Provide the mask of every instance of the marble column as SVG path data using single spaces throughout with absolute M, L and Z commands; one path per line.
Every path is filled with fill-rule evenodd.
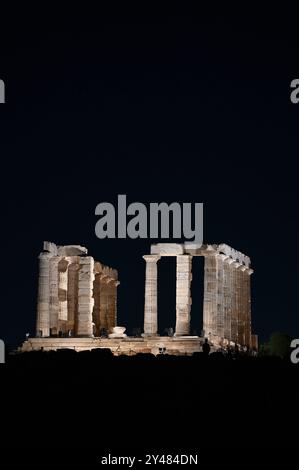
M 78 312 L 77 335 L 83 337 L 91 337 L 93 334 L 92 315 L 94 303 L 93 294 L 94 268 L 94 258 L 87 256 L 85 257 L 81 257 L 79 263 L 78 288 Z
M 225 339 L 225 329 L 227 317 L 227 304 L 226 306 L 227 300 L 226 281 L 225 262 L 228 256 L 221 254 L 216 255 L 217 289 L 217 314 L 216 335 L 220 338 Z
M 216 335 L 217 323 L 217 267 L 216 254 L 210 255 L 205 255 L 204 280 L 204 301 L 203 324 L 204 336 L 207 338 L 211 336 Z
M 230 336 L 230 330 L 231 326 L 230 321 L 230 282 L 227 261 L 229 257 L 223 254 L 218 254 L 217 257 L 217 309 L 217 336 L 223 339 L 228 339 L 228 336 Z
M 102 274 L 100 273 L 95 273 L 95 278 L 93 286 L 94 303 L 93 312 L 93 321 L 95 325 L 95 336 L 100 336 L 101 325 L 101 321 L 100 317 L 101 313 L 101 278 Z
M 251 346 L 251 335 L 252 331 L 251 316 L 251 276 L 254 272 L 252 269 L 248 268 L 244 271 L 244 280 L 245 302 L 245 345 L 249 347 Z
M 50 262 L 51 254 L 47 252 L 42 252 L 39 256 L 39 276 L 38 295 L 37 316 L 36 335 L 39 336 L 48 337 L 50 333 L 50 281 L 49 283 L 50 275 Z
M 67 296 L 67 306 L 68 314 L 67 329 L 71 330 L 71 334 L 74 335 L 77 333 L 77 328 L 78 306 L 78 282 L 79 262 L 79 258 L 73 257 L 70 261 L 68 268 L 68 273 Z
M 149 255 L 143 257 L 146 262 L 145 296 L 144 317 L 144 336 L 153 336 L 157 335 L 158 331 L 158 317 L 157 319 L 158 311 L 157 286 L 157 275 L 158 273 L 157 264 L 161 257 L 154 255 Z
M 236 285 L 237 293 L 237 299 L 238 321 L 238 334 L 237 336 L 238 340 L 238 344 L 243 345 L 245 344 L 245 313 L 244 294 L 243 275 L 243 271 L 244 265 L 243 265 L 239 263 L 238 267 L 237 268 L 237 287 Z
M 228 257 L 224 263 L 224 311 L 225 319 L 224 336 L 227 341 L 232 341 L 232 322 L 233 302 L 232 275 L 232 271 L 231 266 L 234 262 L 233 258 Z
M 102 276 L 100 283 L 100 298 L 99 296 L 100 304 L 100 330 L 103 328 L 107 330 L 107 332 L 111 332 L 113 327 L 117 326 L 117 288 L 120 282 L 108 276 Z
M 59 302 L 58 321 L 58 325 L 59 331 L 66 333 L 67 328 L 68 312 L 67 296 L 68 278 L 68 259 L 62 258 L 58 264 L 58 296 Z
M 238 322 L 239 314 L 238 283 L 238 268 L 240 267 L 240 263 L 234 261 L 231 265 L 231 293 L 232 305 L 231 328 L 231 340 L 236 343 L 238 343 Z
M 190 333 L 191 307 L 192 303 L 191 294 L 192 270 L 192 256 L 188 255 L 177 255 L 177 274 L 176 297 L 176 327 L 175 336 L 188 336 Z
M 59 283 L 58 274 L 58 264 L 61 259 L 59 256 L 53 256 L 50 260 L 50 318 L 50 325 L 51 333 L 55 335 L 58 334 L 58 320 L 59 311 L 58 288 Z
M 110 293 L 109 304 L 109 308 L 108 309 L 109 313 L 108 317 L 109 319 L 109 323 L 108 327 L 111 331 L 113 327 L 117 326 L 117 289 L 120 284 L 119 280 L 111 279 L 109 283 Z

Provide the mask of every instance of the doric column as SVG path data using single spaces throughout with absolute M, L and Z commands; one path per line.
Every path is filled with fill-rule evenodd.
M 232 296 L 233 298 L 232 279 L 232 270 L 231 265 L 233 264 L 234 260 L 228 257 L 224 263 L 224 311 L 225 319 L 224 336 L 227 341 L 232 341 L 232 319 L 233 303 Z
M 110 286 L 110 292 L 109 313 L 109 329 L 111 329 L 116 326 L 117 326 L 117 289 L 120 284 L 119 280 L 111 279 L 109 284 Z
M 231 293 L 232 305 L 231 328 L 231 338 L 233 342 L 238 343 L 238 323 L 239 313 L 238 282 L 238 269 L 241 264 L 235 261 L 231 265 Z
M 113 327 L 117 326 L 117 287 L 120 283 L 119 281 L 104 275 L 102 276 L 100 275 L 101 278 L 100 283 L 100 287 L 99 304 L 100 308 L 99 325 L 99 331 L 103 328 L 110 332 Z
M 57 256 L 53 256 L 50 260 L 50 318 L 50 327 L 52 334 L 58 334 L 58 316 L 59 311 L 58 288 L 59 283 L 58 274 L 58 264 L 61 258 Z
M 217 254 L 217 278 L 218 282 L 217 291 L 217 336 L 224 339 L 229 339 L 230 335 L 231 324 L 230 319 L 230 288 L 229 265 L 227 264 L 228 256 L 223 254 Z
M 228 289 L 225 262 L 229 257 L 223 254 L 216 255 L 217 277 L 217 326 L 216 328 L 217 336 L 221 338 L 226 338 L 225 334 L 227 329 L 228 303 L 227 299 Z
M 66 323 L 68 319 L 67 293 L 68 283 L 68 262 L 64 257 L 58 264 L 58 288 L 59 310 L 58 315 L 59 325 L 59 329 L 65 332 L 66 328 Z
M 251 276 L 254 272 L 252 269 L 248 268 L 244 271 L 244 278 L 243 283 L 244 281 L 245 301 L 245 345 L 249 347 L 251 346 L 251 335 L 252 331 L 251 316 Z
M 73 257 L 70 261 L 68 268 L 68 273 L 67 296 L 67 306 L 68 314 L 67 329 L 71 331 L 74 336 L 77 332 L 77 328 L 78 306 L 78 280 L 79 262 L 79 258 Z
M 157 286 L 157 276 L 158 272 L 157 267 L 157 263 L 161 257 L 153 255 L 149 255 L 143 257 L 146 262 L 145 296 L 144 319 L 144 335 L 146 336 L 157 335 L 158 331 L 158 317 L 157 319 L 158 311 Z
M 192 256 L 188 255 L 178 255 L 177 258 L 177 274 L 176 297 L 176 330 L 175 335 L 178 336 L 190 335 L 191 304 L 192 306 L 191 293 L 192 271 Z
M 78 290 L 78 317 L 77 332 L 78 336 L 85 336 L 90 337 L 93 335 L 92 316 L 93 308 L 94 304 L 93 293 L 94 269 L 94 259 L 91 257 L 81 257 L 79 263 Z
M 41 336 L 48 337 L 50 333 L 50 285 L 49 281 L 50 277 L 50 262 L 51 254 L 47 252 L 42 252 L 39 256 L 39 275 L 38 296 L 37 315 L 36 336 Z
M 204 336 L 208 337 L 216 335 L 217 327 L 217 263 L 215 254 L 205 256 L 204 281 L 204 301 L 203 324 Z

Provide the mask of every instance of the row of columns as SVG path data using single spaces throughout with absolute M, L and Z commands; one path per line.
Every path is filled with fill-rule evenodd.
M 109 329 L 116 326 L 117 306 L 117 287 L 119 283 L 117 279 L 106 274 L 104 270 L 97 268 L 96 273 L 94 259 L 89 256 L 76 256 L 66 257 L 54 256 L 50 253 L 45 251 L 39 255 L 39 277 L 37 319 L 37 336 L 47 337 L 53 334 L 57 334 L 61 331 L 65 333 L 71 331 L 73 335 L 87 337 L 100 334 L 101 329 Z M 108 273 L 112 270 L 107 267 Z
M 205 256 L 204 302 L 203 315 L 203 325 L 205 337 L 216 337 L 244 345 L 251 345 L 251 291 L 250 278 L 253 270 L 225 255 L 217 253 Z M 176 336 L 186 336 L 190 334 L 190 325 L 192 300 L 191 295 L 192 273 L 192 255 L 177 255 L 176 292 Z M 158 274 L 157 263 L 162 257 L 158 255 L 143 256 L 146 263 L 145 298 L 144 325 L 144 336 L 153 336 L 158 334 L 158 305 L 157 286 Z
M 191 309 L 192 302 L 191 295 L 192 269 L 192 256 L 186 255 L 177 256 L 177 283 L 176 306 L 176 335 L 180 336 L 189 335 L 190 331 Z M 157 264 L 161 257 L 156 255 L 149 255 L 143 257 L 146 262 L 145 298 L 144 323 L 144 336 L 154 336 L 158 334 L 158 306 L 157 285 L 158 271 Z
M 205 336 L 214 336 L 243 345 L 251 346 L 251 286 L 250 277 L 254 271 L 248 267 L 223 254 L 212 254 L 205 257 L 205 277 L 204 300 L 204 310 L 203 327 Z

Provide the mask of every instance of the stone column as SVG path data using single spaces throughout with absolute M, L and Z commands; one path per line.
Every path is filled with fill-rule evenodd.
M 120 284 L 121 283 L 117 280 L 113 279 L 112 278 L 109 284 L 110 290 L 109 312 L 108 319 L 109 317 L 109 323 L 108 327 L 110 331 L 113 327 L 117 326 L 117 289 Z
M 50 259 L 50 318 L 50 329 L 53 334 L 58 334 L 58 318 L 59 310 L 58 289 L 59 280 L 58 277 L 58 264 L 61 258 L 57 256 L 55 256 Z
M 225 261 L 229 257 L 223 254 L 217 254 L 216 257 L 217 279 L 217 320 L 216 333 L 218 337 L 224 339 L 225 337 L 225 329 L 227 312 L 226 299 L 226 295 L 227 293 L 225 287 L 226 278 L 225 277 Z
M 220 253 L 217 257 L 217 278 L 218 282 L 217 291 L 217 336 L 226 340 L 230 340 L 231 332 L 231 290 L 230 277 L 229 260 L 229 256 Z
M 244 271 L 244 280 L 245 302 L 245 345 L 249 347 L 251 346 L 251 335 L 252 331 L 251 318 L 251 276 L 254 272 L 252 269 L 248 268 Z
M 105 328 L 110 333 L 113 327 L 117 326 L 117 287 L 120 283 L 120 282 L 105 275 L 101 277 L 100 288 L 99 302 L 100 306 L 100 319 L 99 330 Z
M 37 316 L 36 335 L 39 336 L 48 337 L 50 333 L 50 271 L 50 262 L 51 254 L 47 252 L 42 252 L 39 256 L 39 278 L 38 295 Z
M 204 301 L 203 324 L 204 336 L 207 338 L 211 336 L 216 335 L 217 317 L 217 265 L 216 258 L 215 254 L 211 255 L 205 255 L 204 282 Z
M 157 335 L 158 331 L 158 317 L 157 319 L 158 311 L 157 286 L 157 264 L 161 257 L 154 255 L 149 255 L 143 257 L 146 262 L 145 296 L 144 319 L 144 336 L 153 336 Z
M 78 290 L 78 312 L 77 335 L 83 337 L 90 337 L 93 335 L 92 316 L 93 308 L 94 304 L 93 293 L 94 269 L 94 259 L 91 257 L 81 257 L 79 263 Z
M 72 258 L 68 267 L 68 273 L 67 296 L 67 306 L 68 314 L 67 329 L 71 330 L 71 334 L 74 335 L 77 333 L 77 328 L 78 306 L 78 282 L 79 260 L 75 257 Z
M 236 343 L 238 342 L 238 307 L 239 309 L 238 302 L 238 273 L 237 269 L 239 268 L 240 264 L 235 261 L 231 264 L 231 293 L 232 305 L 231 328 L 231 340 Z
M 58 324 L 58 328 L 65 333 L 67 328 L 68 312 L 67 296 L 68 280 L 68 260 L 62 258 L 58 264 L 58 297 L 59 301 Z
M 224 332 L 224 336 L 227 341 L 232 341 L 232 317 L 233 303 L 232 298 L 233 294 L 232 287 L 232 272 L 231 265 L 233 264 L 234 260 L 228 257 L 224 263 L 224 311 L 225 321 Z
M 101 273 L 96 273 L 94 282 L 93 287 L 94 304 L 93 311 L 93 321 L 95 324 L 95 336 L 100 336 L 101 324 L 100 318 L 101 312 Z
M 177 274 L 176 297 L 176 329 L 175 336 L 186 336 L 190 334 L 191 307 L 192 303 L 191 294 L 192 270 L 192 256 L 188 255 L 177 255 Z
M 243 270 L 244 266 L 238 262 L 236 268 L 237 270 L 236 275 L 237 285 L 236 283 L 237 305 L 238 318 L 237 327 L 237 340 L 238 344 L 243 345 L 245 344 L 245 337 L 244 308 L 244 300 L 243 277 Z

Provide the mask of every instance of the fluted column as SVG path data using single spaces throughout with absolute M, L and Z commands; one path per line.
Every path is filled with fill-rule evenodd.
M 119 280 L 112 279 L 110 283 L 111 294 L 109 316 L 109 328 L 113 328 L 113 327 L 117 326 L 117 289 L 120 284 Z
M 251 335 L 252 331 L 251 314 L 251 276 L 254 272 L 252 269 L 248 268 L 244 271 L 244 278 L 245 302 L 245 345 L 250 347 L 251 345 Z
M 215 254 L 205 256 L 204 279 L 204 301 L 203 324 L 204 336 L 208 337 L 211 335 L 216 335 L 217 325 L 217 263 Z
M 66 332 L 67 327 L 66 323 L 68 319 L 68 306 L 67 299 L 68 277 L 68 260 L 63 258 L 58 264 L 58 293 L 59 305 L 58 318 L 59 330 Z
M 157 268 L 157 264 L 161 256 L 149 255 L 143 257 L 146 262 L 145 296 L 144 319 L 144 335 L 147 336 L 157 335 L 158 331 L 158 317 L 157 319 L 158 311 L 157 286 L 157 276 L 158 272 Z
M 58 274 L 58 264 L 61 258 L 57 256 L 55 256 L 50 259 L 50 318 L 50 327 L 52 334 L 58 334 L 58 318 L 59 311 L 58 288 L 59 283 Z
M 227 329 L 228 303 L 227 294 L 228 296 L 227 281 L 228 281 L 226 273 L 225 261 L 228 259 L 228 256 L 221 254 L 216 255 L 217 277 L 217 323 L 216 332 L 217 336 L 221 338 L 226 338 L 225 334 Z
M 224 336 L 227 341 L 232 341 L 232 323 L 233 301 L 233 278 L 231 265 L 234 263 L 234 260 L 228 257 L 224 263 L 224 309 L 225 321 Z
M 79 260 L 74 256 L 70 261 L 68 268 L 68 273 L 67 296 L 67 306 L 68 314 L 67 329 L 71 331 L 74 336 L 77 332 L 77 327 L 78 305 L 78 282 Z
M 100 294 L 99 298 L 100 310 L 100 330 L 103 328 L 107 330 L 107 332 L 111 331 L 113 327 L 117 326 L 117 288 L 120 283 L 119 281 L 114 279 L 107 276 L 102 276 L 100 283 Z
M 191 306 L 192 304 L 191 293 L 192 271 L 192 256 L 188 255 L 178 255 L 177 258 L 177 274 L 176 297 L 176 330 L 175 335 L 179 336 L 190 335 Z
M 93 308 L 94 304 L 93 293 L 94 269 L 94 259 L 91 257 L 81 257 L 79 263 L 78 288 L 78 317 L 77 332 L 78 336 L 85 336 L 90 337 L 93 335 L 92 316 Z
M 232 331 L 231 337 L 232 341 L 236 343 L 238 342 L 238 321 L 239 313 L 238 282 L 238 269 L 241 264 L 235 261 L 231 265 L 231 283 L 232 305 L 231 328 L 231 333 Z
M 50 277 L 50 262 L 51 254 L 47 252 L 42 252 L 39 256 L 39 276 L 38 295 L 37 316 L 36 335 L 39 336 L 41 335 L 45 337 L 49 336 L 50 332 L 50 285 L 49 281 Z

